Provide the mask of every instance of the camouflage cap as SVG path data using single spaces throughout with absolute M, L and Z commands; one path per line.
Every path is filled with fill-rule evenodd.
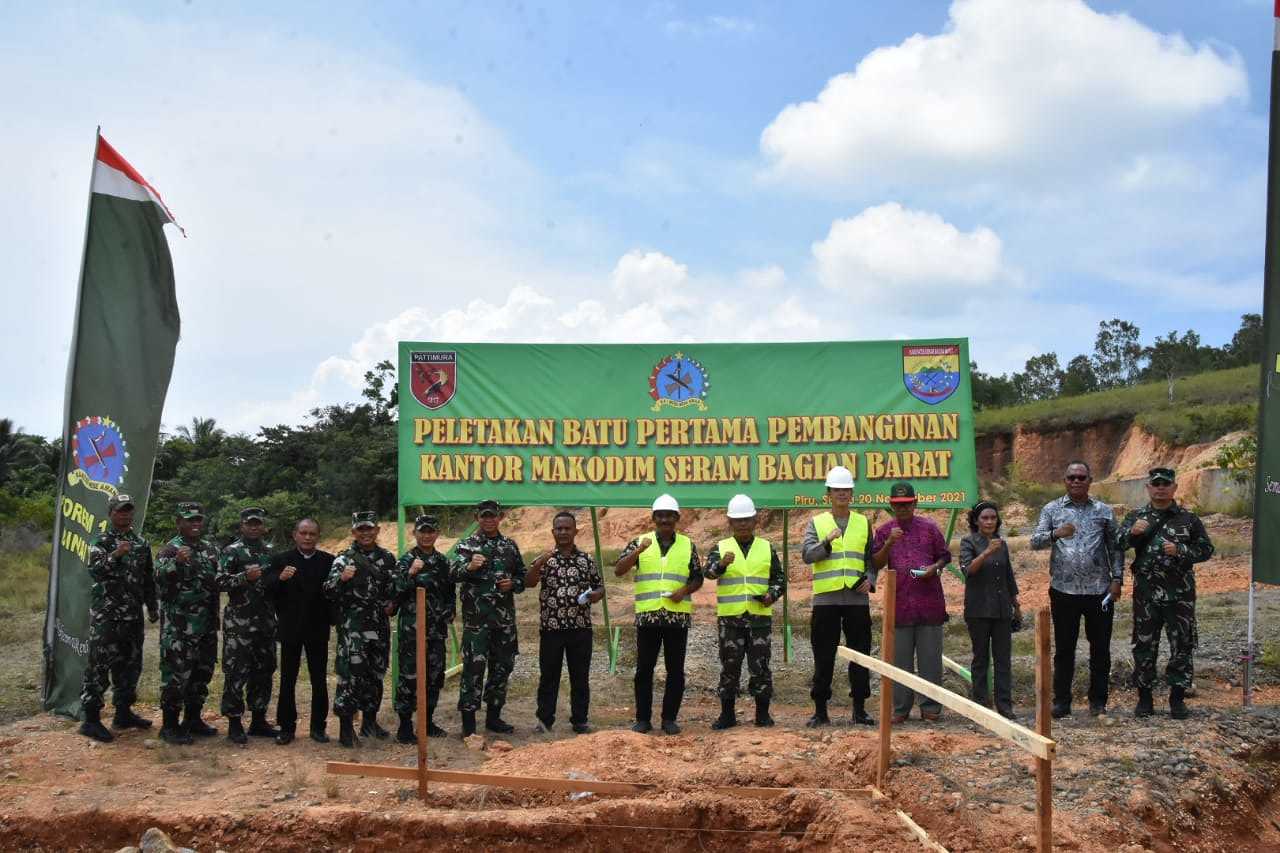
M 176 513 L 178 518 L 185 520 L 195 518 L 204 518 L 204 512 L 200 503 L 196 502 L 187 501 L 185 502 L 179 502 L 176 507 Z
M 904 481 L 896 483 L 891 487 L 889 497 L 890 503 L 907 503 L 916 501 L 916 493 L 913 487 L 910 483 Z
M 352 528 L 369 527 L 376 527 L 378 524 L 377 513 L 373 511 L 359 511 L 352 513 Z
M 415 517 L 414 527 L 415 531 L 434 530 L 438 530 L 439 525 L 435 516 L 428 514 L 422 514 Z
M 1161 482 L 1173 483 L 1176 479 L 1174 469 L 1166 467 L 1156 467 L 1148 470 L 1149 483 L 1154 484 Z
M 490 499 L 479 501 L 476 506 L 476 514 L 483 515 L 488 513 L 493 514 L 498 514 L 502 511 L 498 501 Z
M 108 500 L 107 509 L 110 512 L 126 507 L 126 506 L 131 508 L 135 506 L 134 501 L 130 495 L 123 493 L 119 493 Z
M 267 515 L 266 511 L 262 508 L 257 506 L 250 506 L 242 509 L 240 513 L 240 520 L 243 522 L 254 520 L 263 521 L 265 522 Z

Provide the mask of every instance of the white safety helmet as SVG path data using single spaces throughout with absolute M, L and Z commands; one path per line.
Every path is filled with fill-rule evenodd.
M 744 494 L 737 494 L 731 498 L 728 504 L 727 513 L 728 518 L 733 519 L 742 519 L 751 518 L 756 515 L 756 508 L 751 498 Z
M 825 484 L 827 488 L 846 489 L 854 489 L 854 480 L 852 472 L 847 468 L 843 466 L 834 466 L 827 474 Z
M 679 505 L 675 498 L 668 494 L 662 494 L 652 503 L 652 512 L 665 511 L 680 512 Z

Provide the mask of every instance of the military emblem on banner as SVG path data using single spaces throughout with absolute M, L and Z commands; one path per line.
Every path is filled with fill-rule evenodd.
M 128 470 L 128 458 L 127 443 L 118 425 L 107 416 L 95 416 L 80 419 L 72 430 L 71 439 L 72 456 L 75 468 L 67 473 L 68 484 L 82 485 L 92 490 L 102 492 L 111 497 L 116 496 Z
M 457 387 L 457 362 L 456 351 L 410 351 L 411 390 L 413 397 L 426 408 L 433 410 L 441 408 L 453 398 Z
M 679 352 L 664 358 L 655 365 L 649 377 L 649 394 L 655 402 L 651 408 L 656 412 L 666 405 L 679 408 L 694 406 L 703 411 L 707 410 L 706 399 L 710 385 L 706 369 L 701 363 Z
M 911 345 L 902 347 L 904 384 L 911 395 L 922 402 L 933 405 L 944 401 L 958 389 L 960 381 L 960 345 Z

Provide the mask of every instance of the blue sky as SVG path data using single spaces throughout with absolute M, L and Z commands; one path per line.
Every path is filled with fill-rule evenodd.
M 1271 24 L 1264 0 L 1123 3 L 1074 0 L 850 0 L 838 3 L 348 3 L 317 16 L 308 4 L 167 3 L 0 8 L 0 71 L 0 106 L 12 119 L 0 145 L 18 176 L 0 203 L 5 302 L 16 321 L 0 352 L 27 376 L 0 389 L 0 414 L 39 434 L 58 432 L 94 125 L 163 193 L 190 236 L 171 235 L 184 328 L 164 421 L 171 425 L 210 415 L 234 430 L 296 420 L 313 405 L 355 399 L 366 367 L 393 354 L 396 340 L 591 341 L 807 340 L 966 335 L 983 370 L 1010 371 L 1044 350 L 1067 357 L 1090 349 L 1099 320 L 1133 318 L 1146 338 L 1191 326 L 1214 345 L 1229 339 L 1243 312 L 1260 310 Z

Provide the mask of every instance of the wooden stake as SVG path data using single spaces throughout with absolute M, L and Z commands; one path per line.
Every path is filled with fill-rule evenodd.
M 892 681 L 882 674 L 880 684 L 879 758 L 877 772 L 877 786 L 884 786 L 891 759 L 891 719 L 893 707 L 892 694 Z M 884 592 L 882 599 L 882 660 L 886 663 L 892 665 L 894 657 L 894 636 L 896 597 L 896 571 L 889 569 L 881 573 Z
M 428 791 L 427 736 L 427 622 L 426 615 L 427 605 L 425 588 L 419 586 L 416 591 L 416 641 L 417 717 L 418 793 L 421 800 L 426 801 Z
M 1051 676 L 1051 665 L 1049 652 L 1050 613 L 1048 607 L 1040 607 L 1036 614 L 1035 626 L 1036 664 L 1036 727 L 1039 734 L 1046 738 L 1051 738 L 1051 703 L 1050 698 Z M 1037 809 L 1037 850 L 1041 853 L 1049 853 L 1052 849 L 1052 761 L 1045 758 L 1036 758 Z

